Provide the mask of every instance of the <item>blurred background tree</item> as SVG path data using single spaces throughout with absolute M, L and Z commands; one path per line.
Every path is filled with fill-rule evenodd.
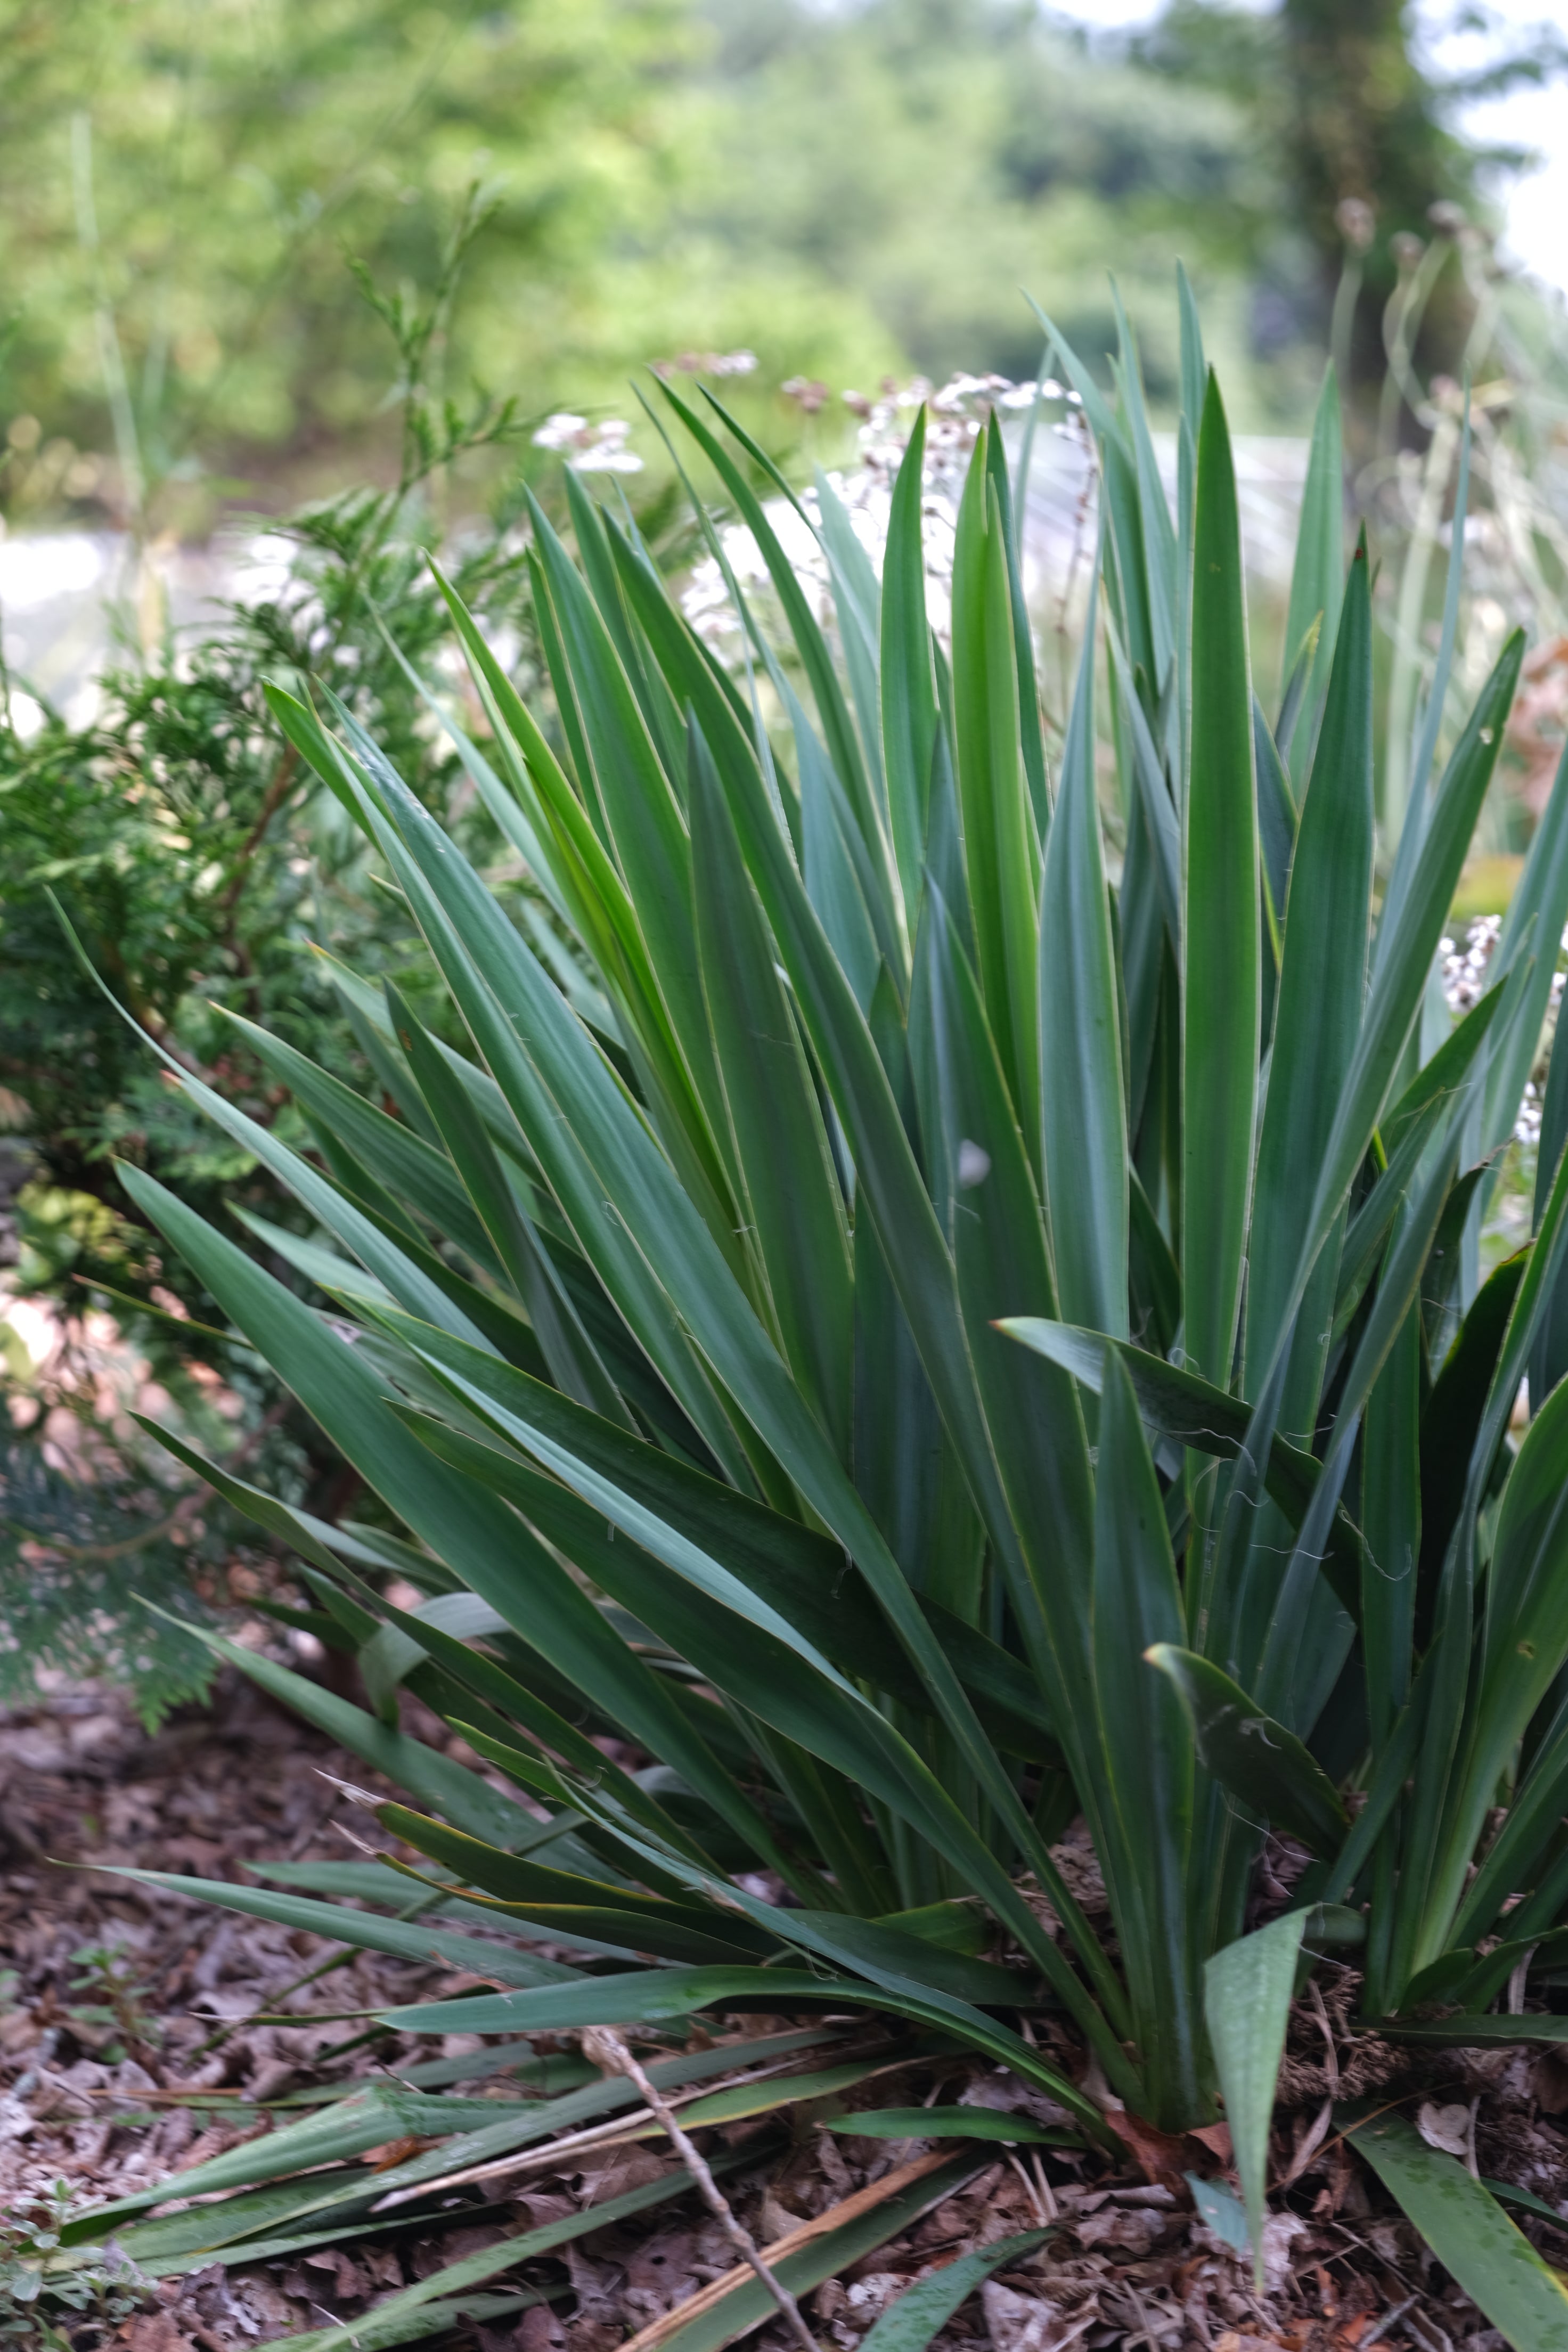
M 475 268 L 475 362 L 542 400 L 623 362 L 608 283 L 618 237 L 629 222 L 663 218 L 679 165 L 659 97 L 690 55 L 692 26 L 679 0 L 574 0 L 571 6 L 433 7 L 415 0 L 216 0 L 196 10 L 179 0 L 89 0 L 63 11 L 42 0 L 0 4 L 0 271 L 15 310 L 9 403 L 87 450 L 102 448 L 104 396 L 122 392 L 115 471 L 122 501 L 138 462 L 151 481 L 189 473 L 195 457 L 241 495 L 281 472 L 293 496 L 336 486 L 393 435 L 372 414 L 386 381 L 378 329 L 352 289 L 344 256 L 361 258 L 380 285 L 430 286 L 456 203 L 475 177 L 493 181 L 500 208 Z
M 1279 0 L 1275 10 L 1253 12 L 1203 0 L 1173 0 L 1152 30 L 1133 37 L 1130 53 L 1149 70 L 1194 89 L 1226 92 L 1247 122 L 1251 142 L 1271 157 L 1271 205 L 1297 251 L 1293 331 L 1335 343 L 1342 390 L 1366 434 L 1389 366 L 1388 337 L 1406 307 L 1419 321 L 1414 355 L 1424 373 L 1460 371 L 1476 309 L 1478 233 L 1488 222 L 1488 168 L 1523 162 L 1514 150 L 1480 148 L 1458 134 L 1453 119 L 1465 101 L 1548 80 L 1568 66 L 1568 47 L 1560 29 L 1543 22 L 1510 39 L 1506 25 L 1485 5 L 1455 8 L 1458 27 L 1491 36 L 1493 51 L 1476 70 L 1440 76 L 1424 60 L 1412 0 Z
M 1016 289 L 1025 282 L 1087 349 L 1104 350 L 1112 331 L 1103 265 L 1113 258 L 1159 404 L 1173 379 L 1164 289 L 1178 250 L 1194 277 L 1244 424 L 1297 425 L 1309 404 L 1346 194 L 1378 206 L 1358 349 L 1376 350 L 1375 298 L 1391 282 L 1390 234 L 1424 227 L 1434 198 L 1472 196 L 1470 159 L 1440 123 L 1396 0 L 1289 0 L 1272 16 L 1178 0 L 1152 34 L 1108 43 L 1015 0 L 521 0 L 437 8 L 415 0 L 0 0 L 0 268 L 13 316 L 3 406 L 33 488 L 29 504 L 126 516 L 148 489 L 157 527 L 200 528 L 221 502 L 287 504 L 394 461 L 379 332 L 344 268 L 353 254 L 382 287 L 430 288 L 460 192 L 477 178 L 494 189 L 496 210 L 471 253 L 462 311 L 438 341 L 433 370 L 521 393 L 531 408 L 624 402 L 627 373 L 685 350 L 754 349 L 758 417 L 784 429 L 764 392 L 792 374 L 865 387 L 889 371 L 1030 370 L 1037 347 Z
M 1140 328 L 1152 396 L 1163 404 L 1173 391 L 1175 361 L 1169 289 L 1178 254 L 1204 289 L 1205 326 L 1255 416 L 1294 415 L 1313 396 L 1308 353 L 1254 340 L 1252 283 L 1261 259 L 1276 264 L 1277 179 L 1237 99 L 1221 87 L 1174 93 L 1163 61 L 1130 60 L 1091 46 L 1084 34 L 1018 0 L 875 0 L 827 10 L 805 0 L 707 0 L 715 37 L 694 97 L 704 177 L 693 173 L 682 193 L 685 215 L 750 272 L 765 276 L 782 256 L 858 299 L 903 359 L 939 383 L 957 368 L 1028 377 L 1038 360 L 1039 338 L 1017 289 L 1026 284 L 1083 350 L 1100 354 L 1115 345 L 1108 264 Z

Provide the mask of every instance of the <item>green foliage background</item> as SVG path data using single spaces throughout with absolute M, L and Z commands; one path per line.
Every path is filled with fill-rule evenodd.
M 179 1 L 0 0 L 0 276 L 13 316 L 0 415 L 29 421 L 0 490 L 13 509 L 137 509 L 138 478 L 158 491 L 157 522 L 198 528 L 235 498 L 320 493 L 391 461 L 381 348 L 344 267 L 353 255 L 383 288 L 430 289 L 462 191 L 483 183 L 496 206 L 472 253 L 465 303 L 431 355 L 436 380 L 517 389 L 529 408 L 625 402 L 627 373 L 687 350 L 753 349 L 761 365 L 740 406 L 775 446 L 792 436 L 795 413 L 775 390 L 791 374 L 869 390 L 886 371 L 1031 370 L 1037 351 L 1016 293 L 1026 281 L 1096 361 L 1115 341 L 1103 272 L 1113 257 L 1160 410 L 1173 404 L 1175 352 L 1160 293 L 1179 254 L 1199 288 L 1238 425 L 1300 425 L 1309 412 L 1336 238 L 1324 178 L 1358 167 L 1352 80 L 1398 68 L 1400 150 L 1371 273 L 1383 285 L 1392 232 L 1423 226 L 1426 203 L 1468 189 L 1468 160 L 1432 127 L 1430 96 L 1406 57 L 1398 10 L 1348 27 L 1327 0 L 1298 0 L 1264 21 L 1186 0 L 1150 39 L 1110 49 L 1017 0 L 868 0 L 825 10 L 805 0 L 521 0 L 437 9 L 408 0 Z M 1344 154 L 1327 152 L 1320 85 L 1339 71 Z

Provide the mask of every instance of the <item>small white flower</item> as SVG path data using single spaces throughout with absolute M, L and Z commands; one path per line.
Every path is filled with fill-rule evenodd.
M 603 471 L 632 475 L 643 469 L 644 461 L 638 455 L 618 444 L 601 443 L 568 459 L 572 469 L 579 473 Z
M 532 436 L 533 445 L 549 449 L 563 449 L 580 446 L 588 429 L 587 421 L 584 417 L 567 412 L 552 414 Z

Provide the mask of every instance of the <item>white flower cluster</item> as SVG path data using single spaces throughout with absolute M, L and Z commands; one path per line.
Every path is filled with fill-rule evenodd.
M 567 411 L 552 415 L 532 436 L 533 445 L 542 448 L 566 453 L 566 462 L 577 472 L 611 472 L 629 474 L 643 470 L 643 459 L 626 445 L 631 427 L 626 420 L 612 418 L 596 424 Z
M 1485 915 L 1473 919 L 1468 927 L 1463 946 L 1446 937 L 1439 940 L 1443 991 L 1451 1013 L 1458 1018 L 1470 1011 L 1485 992 L 1490 960 L 1501 933 L 1502 919 L 1496 915 Z
M 1026 411 L 1039 402 L 1066 408 L 1052 429 L 1086 440 L 1079 397 L 1053 380 L 1018 383 L 1003 376 L 960 373 L 937 391 L 921 376 L 901 385 L 887 378 L 875 399 L 850 389 L 841 394 L 843 404 L 859 418 L 858 464 L 828 478 L 879 574 L 885 552 L 893 486 L 920 407 L 929 407 L 922 476 L 923 537 L 930 618 L 944 642 L 949 635 L 951 586 L 958 511 L 973 446 L 985 418 L 993 410 Z M 689 621 L 715 650 L 739 653 L 741 626 L 725 577 L 726 566 L 743 593 L 766 585 L 768 571 L 752 533 L 745 526 L 731 525 L 720 534 L 724 562 L 710 557 L 695 565 L 681 601 Z M 811 595 L 825 626 L 834 619 L 827 566 L 815 532 L 819 518 L 816 492 L 807 489 L 800 499 L 807 522 L 792 501 L 782 497 L 767 502 L 763 510 L 797 576 Z M 796 377 L 783 386 L 808 415 L 817 413 L 827 399 L 826 388 L 816 381 Z
M 1487 991 L 1491 960 L 1501 934 L 1504 919 L 1495 914 L 1475 918 L 1468 926 L 1462 946 L 1444 936 L 1438 947 L 1445 999 L 1456 1021 L 1470 1011 Z M 1526 1083 L 1513 1132 L 1516 1141 L 1531 1147 L 1539 1142 L 1542 1123 L 1543 1087 L 1534 1076 Z M 1559 969 L 1552 975 L 1544 1033 L 1548 1045 L 1554 1037 L 1568 973 Z M 1568 954 L 1568 934 L 1564 931 L 1561 950 Z
M 748 374 L 755 372 L 759 363 L 756 354 L 749 350 L 742 349 L 724 354 L 689 351 L 671 359 L 651 362 L 652 372 L 662 378 L 677 373 L 696 375 L 709 375 L 723 378 Z

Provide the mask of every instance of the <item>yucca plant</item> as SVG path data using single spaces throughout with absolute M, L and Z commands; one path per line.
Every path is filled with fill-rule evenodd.
M 1568 1897 L 1568 1391 L 1557 1387 L 1568 1221 L 1568 1055 L 1548 1088 L 1534 1242 L 1478 1284 L 1474 1237 L 1541 1036 L 1568 903 L 1568 784 L 1559 776 L 1479 1005 L 1452 1031 L 1432 980 L 1440 934 L 1501 742 L 1523 646 L 1510 641 L 1437 772 L 1464 528 L 1455 517 L 1447 631 L 1414 759 L 1409 818 L 1384 871 L 1374 829 L 1372 604 L 1365 543 L 1345 562 L 1336 397 L 1320 405 L 1290 602 L 1288 681 L 1271 720 L 1254 692 L 1227 424 L 1184 284 L 1178 500 L 1168 508 L 1126 339 L 1112 406 L 1058 337 L 1100 453 L 1100 555 L 1069 717 L 1048 756 L 1001 432 L 980 431 L 957 532 L 950 649 L 927 625 L 918 422 L 897 488 L 879 579 L 825 482 L 817 509 L 837 614 L 820 627 L 752 486 L 786 487 L 725 415 L 661 396 L 765 556 L 788 641 L 752 619 L 742 680 L 709 656 L 635 535 L 568 478 L 577 561 L 535 509 L 532 587 L 560 722 L 552 740 L 455 597 L 449 602 L 490 733 L 462 757 L 555 914 L 547 952 L 522 935 L 349 714 L 273 694 L 279 724 L 374 842 L 416 918 L 470 1040 L 460 1055 L 363 988 L 386 1108 L 257 1031 L 249 1037 L 312 1122 L 318 1165 L 183 1076 L 180 1082 L 298 1194 L 321 1239 L 270 1238 L 331 1305 L 315 1308 L 147 1177 L 126 1173 L 140 1203 L 379 1496 L 402 1534 L 321 1527 L 198 1465 L 297 1551 L 334 1638 L 357 1649 L 373 1715 L 229 1650 L 408 1788 L 380 1821 L 431 1864 L 428 1889 L 367 1864 L 359 1914 L 318 1902 L 341 1872 L 274 1869 L 289 1892 L 206 1887 L 214 1901 L 391 1950 L 464 1955 L 507 1990 L 391 2013 L 405 2030 L 515 2033 L 685 2019 L 703 2008 L 868 2009 L 959 2040 L 1049 2091 L 1092 2136 L 1113 2102 L 1173 2133 L 1228 2115 L 1256 2229 L 1274 2074 L 1300 1948 L 1360 1947 L 1364 2012 L 1390 2032 L 1465 2042 L 1562 2032 L 1556 2017 L 1485 2012 L 1552 1976 Z M 365 2211 L 322 2173 L 243 2202 L 230 2243 Z M 517 1803 L 394 1727 L 406 1681 L 531 1801 Z M 1260 1847 L 1272 1831 L 1307 1864 L 1287 1919 L 1247 1935 Z M 1059 1838 L 1081 1816 L 1103 1875 L 1114 1941 L 1094 1927 L 1062 1874 Z M 510 1949 L 387 1916 L 414 1899 L 516 1927 Z M 1119 797 L 1108 826 L 1097 776 L 1099 646 Z M 271 2174 L 343 2151 L 312 2143 L 268 2141 Z M 214 2208 L 142 2228 L 215 2243 Z M 182 2185 L 257 2179 L 253 2149 Z M 1534 1417 L 1517 1446 L 1510 1420 L 1528 1368 Z M 1041 2045 L 1011 2021 L 1044 2009 L 1062 2029 Z M 415 2183 L 452 2168 L 449 2148 L 403 2168 Z M 1364 2140 L 1391 2179 L 1410 2150 Z M 389 1570 L 428 1597 L 395 1606 Z

